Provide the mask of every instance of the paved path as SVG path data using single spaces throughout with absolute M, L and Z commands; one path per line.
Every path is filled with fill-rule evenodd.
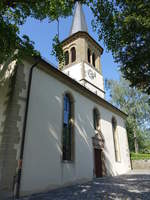
M 146 200 L 150 200 L 150 172 L 141 171 L 134 171 L 130 173 L 125 175 L 114 177 L 108 177 L 96 179 L 91 182 L 89 182 L 85 184 L 81 184 L 60 189 L 54 190 L 48 193 L 36 195 L 29 197 L 22 198 L 21 200 L 115 200 L 142 200 L 140 199 Z

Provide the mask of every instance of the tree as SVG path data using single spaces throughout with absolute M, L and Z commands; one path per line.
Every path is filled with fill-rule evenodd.
M 132 0 L 92 0 L 80 0 L 80 2 L 89 5 L 94 14 L 93 27 L 98 32 L 99 38 L 103 40 L 108 50 L 112 51 L 114 57 L 116 62 L 120 63 L 120 68 L 124 77 L 130 81 L 131 86 L 135 86 L 141 89 L 148 94 L 150 94 L 150 23 L 150 0 L 140 0 L 136 1 Z M 10 0 L 0 0 L 0 46 L 1 50 L 0 55 L 0 65 L 9 57 L 13 55 L 15 49 L 19 49 L 19 57 L 28 54 L 32 55 L 37 53 L 34 49 L 34 45 L 27 36 L 19 37 L 19 26 L 25 23 L 28 16 L 30 16 L 40 20 L 47 18 L 51 21 L 56 20 L 60 17 L 65 17 L 71 14 L 74 4 L 77 0 Z M 53 48 L 57 50 L 55 47 L 59 42 L 56 37 L 53 42 L 57 44 Z
M 149 136 L 150 138 L 150 133 L 148 130 L 150 127 L 150 117 L 149 119 L 150 114 L 150 110 L 149 99 L 148 95 L 144 94 L 140 91 L 135 88 L 133 88 L 129 87 L 129 82 L 122 78 L 121 77 L 120 81 L 111 80 L 107 80 L 106 83 L 106 87 L 108 91 L 109 89 L 110 95 L 110 99 L 111 103 L 120 109 L 124 112 L 128 114 L 127 120 L 126 121 L 126 125 L 129 142 L 129 146 L 131 151 L 135 151 L 136 152 L 141 151 L 148 147 L 150 147 L 148 143 L 146 146 L 146 140 Z
M 1 48 L 0 57 L 0 64 L 1 64 L 9 58 L 13 56 L 16 49 L 20 50 L 19 51 L 18 57 L 28 54 L 30 55 L 35 54 L 37 53 L 34 48 L 34 43 L 25 35 L 21 38 L 19 35 L 19 26 L 23 25 L 25 22 L 28 16 L 41 20 L 42 20 L 48 17 L 49 21 L 58 20 L 59 17 L 65 17 L 71 14 L 74 3 L 73 1 L 59 0 L 38 0 L 34 1 L 28 0 L 10 0 L 12 1 L 6 0 L 1 0 L 0 3 L 0 50 Z
M 59 17 L 66 17 L 72 13 L 72 7 L 75 5 L 73 0 L 68 1 L 64 0 L 14 0 L 8 1 L 10 0 L 1 0 L 0 3 L 0 50 L 1 48 L 0 55 L 0 86 L 6 79 L 6 75 L 9 70 L 8 67 L 9 63 L 10 63 L 17 58 L 18 62 L 25 56 L 30 55 L 36 56 L 41 54 L 34 49 L 34 44 L 27 35 L 19 36 L 19 27 L 24 24 L 28 16 L 41 20 L 42 20 L 48 17 L 49 21 L 58 20 Z M 64 59 L 62 57 L 62 51 L 59 39 L 56 35 L 54 38 L 54 50 L 59 51 L 54 54 L 60 59 Z
M 107 49 L 112 51 L 115 61 L 120 63 L 120 68 L 122 73 L 124 77 L 130 81 L 131 86 L 135 86 L 141 89 L 148 94 L 150 94 L 150 11 L 149 13 L 150 7 L 150 0 L 137 0 L 139 1 L 131 0 L 101 0 L 99 1 L 93 0 L 90 5 L 92 10 L 94 14 L 93 26 L 95 30 L 97 30 L 100 40 L 103 39 L 107 47 Z

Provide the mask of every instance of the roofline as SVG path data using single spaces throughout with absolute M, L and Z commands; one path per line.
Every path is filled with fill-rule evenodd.
M 83 34 L 82 33 L 87 35 L 101 50 L 101 55 L 102 55 L 104 50 L 97 41 L 96 41 L 92 38 L 88 32 L 80 31 L 77 32 L 71 35 L 62 41 L 61 44 L 63 45 L 65 42 L 73 37 L 74 37 L 79 34 Z
M 61 79 L 63 82 L 64 84 L 64 79 L 70 83 L 72 83 L 72 86 L 74 86 L 78 89 L 81 90 L 82 94 L 86 94 L 86 95 L 88 98 L 93 97 L 93 99 L 97 101 L 97 103 L 101 103 L 101 105 L 102 105 L 108 108 L 108 109 L 113 111 L 114 112 L 115 112 L 121 116 L 122 116 L 125 120 L 128 115 L 104 99 L 94 93 L 73 79 L 62 72 L 56 68 L 51 64 L 47 61 L 42 58 L 43 57 L 38 57 L 39 62 L 38 67 L 39 68 L 48 73 L 52 72 L 55 77 Z M 40 63 L 43 63 L 47 66 L 39 66 Z M 37 57 L 31 57 L 34 59 L 37 61 Z M 70 85 L 71 87 L 71 84 Z

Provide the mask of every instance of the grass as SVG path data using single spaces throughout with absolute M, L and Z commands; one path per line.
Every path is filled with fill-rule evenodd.
M 131 155 L 131 160 L 137 160 L 150 159 L 150 154 L 145 154 L 139 153 L 137 154 L 132 152 Z

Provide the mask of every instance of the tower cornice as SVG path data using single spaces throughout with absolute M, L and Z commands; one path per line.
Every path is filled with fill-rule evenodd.
M 75 33 L 69 36 L 69 37 L 65 39 L 61 42 L 62 46 L 66 46 L 65 45 L 70 43 L 74 40 L 81 37 L 86 38 L 91 41 L 94 45 L 95 46 L 98 48 L 101 53 L 101 56 L 103 52 L 103 48 L 99 45 L 99 43 L 94 40 L 87 32 L 79 31 Z

